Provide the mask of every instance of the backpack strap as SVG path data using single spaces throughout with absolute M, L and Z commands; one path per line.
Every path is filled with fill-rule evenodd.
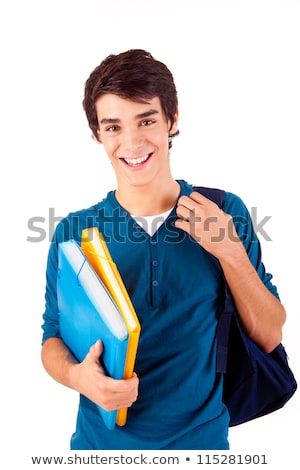
M 222 208 L 225 191 L 220 189 L 203 187 L 201 186 L 193 186 L 193 189 L 214 202 L 221 208 Z
M 234 309 L 233 304 L 233 300 L 226 282 L 225 283 L 225 298 L 224 309 L 220 315 L 218 323 L 217 332 L 217 359 L 216 368 L 217 372 L 225 373 L 227 368 L 228 346 L 231 322 Z M 224 197 L 225 191 L 220 189 L 203 187 L 201 186 L 194 186 L 193 189 L 214 202 L 218 205 L 222 209 Z

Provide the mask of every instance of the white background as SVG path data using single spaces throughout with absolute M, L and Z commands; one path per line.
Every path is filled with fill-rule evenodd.
M 298 206 L 300 103 L 300 2 L 289 0 L 276 1 L 198 0 L 104 1 L 88 0 L 56 1 L 12 1 L 0 3 L 1 80 L 0 97 L 1 140 L 1 229 L 2 259 L 1 396 L 1 458 L 5 468 L 16 468 L 16 458 L 24 468 L 30 467 L 30 455 L 62 455 L 69 449 L 69 440 L 75 424 L 78 395 L 56 383 L 46 373 L 40 363 L 41 319 L 44 308 L 45 266 L 52 228 L 48 210 L 52 207 L 56 216 L 64 216 L 70 211 L 88 206 L 102 199 L 107 191 L 115 187 L 114 174 L 101 147 L 93 143 L 82 108 L 83 86 L 90 72 L 110 53 L 118 53 L 131 48 L 144 48 L 169 66 L 177 85 L 180 109 L 180 136 L 175 139 L 171 155 L 174 177 L 185 179 L 191 183 L 224 188 L 241 196 L 249 208 L 256 206 L 258 221 L 267 216 L 273 216 L 264 228 L 273 240 L 268 242 L 260 236 L 266 268 L 272 273 L 288 315 L 284 331 L 284 342 L 296 377 L 300 378 L 299 341 L 299 211 Z M 283 409 L 269 416 L 230 430 L 231 452 L 236 453 L 267 453 L 271 462 L 267 468 L 276 468 L 280 462 L 292 470 L 297 467 L 299 436 L 299 393 Z M 45 218 L 38 225 L 44 229 L 46 237 L 42 242 L 29 242 L 26 238 L 39 236 L 28 228 L 28 221 L 34 217 Z

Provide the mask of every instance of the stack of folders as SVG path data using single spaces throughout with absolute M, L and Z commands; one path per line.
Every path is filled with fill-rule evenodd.
M 80 247 L 73 239 L 60 243 L 58 249 L 58 277 L 57 286 L 60 329 L 62 338 L 78 360 L 82 361 L 93 344 L 100 338 L 103 343 L 104 348 L 101 358 L 101 362 L 108 376 L 117 379 L 130 378 L 133 373 L 140 332 L 140 325 L 135 311 L 117 267 L 111 257 L 106 244 L 97 228 L 90 228 L 82 231 L 82 241 Z M 108 429 L 114 429 L 115 425 L 125 426 L 127 417 L 127 409 L 108 411 L 98 406 L 99 411 Z

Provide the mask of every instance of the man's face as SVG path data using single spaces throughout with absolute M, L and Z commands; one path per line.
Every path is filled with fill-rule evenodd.
M 96 109 L 99 126 L 98 138 L 104 146 L 106 152 L 110 159 L 115 171 L 119 185 L 123 183 L 134 185 L 143 185 L 150 183 L 152 179 L 158 176 L 162 178 L 169 175 L 169 133 L 175 132 L 177 127 L 177 114 L 172 130 L 164 114 L 158 97 L 151 99 L 145 104 L 123 99 L 113 94 L 105 94 L 96 101 Z

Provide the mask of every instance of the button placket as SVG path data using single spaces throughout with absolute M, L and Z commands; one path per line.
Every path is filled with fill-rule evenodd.
M 151 294 L 153 307 L 158 306 L 159 304 L 159 269 L 158 248 L 158 244 L 156 239 L 152 238 L 150 240 L 151 263 L 151 288 L 152 296 Z

